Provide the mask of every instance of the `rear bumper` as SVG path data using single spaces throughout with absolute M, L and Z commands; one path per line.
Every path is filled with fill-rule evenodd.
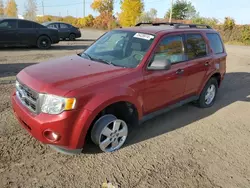
M 74 153 L 80 152 L 83 147 L 86 135 L 89 127 L 91 123 L 91 112 L 85 109 L 77 111 L 67 111 L 62 113 L 58 115 L 52 115 L 41 113 L 38 115 L 31 113 L 19 100 L 16 96 L 15 92 L 13 92 L 12 97 L 12 107 L 15 115 L 18 120 L 24 129 L 26 129 L 28 133 L 41 142 L 45 144 L 53 145 L 53 146 L 61 149 L 61 151 L 68 151 L 69 154 L 71 150 Z M 60 138 L 58 141 L 54 142 L 49 141 L 44 135 L 44 131 L 49 130 L 59 134 Z
M 81 38 L 82 34 L 81 36 L 81 32 L 77 33 L 76 34 L 76 38 Z

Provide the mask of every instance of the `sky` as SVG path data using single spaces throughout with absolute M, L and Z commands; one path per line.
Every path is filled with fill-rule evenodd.
M 190 0 L 200 14 L 200 16 L 207 17 L 214 17 L 218 19 L 222 22 L 227 15 L 235 19 L 237 24 L 250 24 L 250 0 L 236 0 L 238 1 L 232 0 Z M 44 10 L 45 14 L 61 16 L 71 15 L 77 17 L 83 17 L 83 0 L 44 0 Z M 171 0 L 144 0 L 145 10 L 149 10 L 151 8 L 155 8 L 158 12 L 157 16 L 162 18 L 170 7 Z M 90 7 L 90 5 L 94 0 L 85 0 L 85 15 L 91 14 L 97 17 L 98 13 L 93 11 Z M 16 0 L 18 7 L 19 14 L 22 15 L 25 9 L 25 4 L 28 0 Z M 37 13 L 39 16 L 43 14 L 42 4 L 42 0 L 36 0 L 38 5 L 38 9 Z M 115 0 L 114 9 L 114 13 L 120 12 L 120 0 Z

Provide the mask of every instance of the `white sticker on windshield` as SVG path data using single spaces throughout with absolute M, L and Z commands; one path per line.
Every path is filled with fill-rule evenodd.
M 152 35 L 140 33 L 137 33 L 133 36 L 136 38 L 145 39 L 146 40 L 150 40 L 154 38 L 154 36 Z

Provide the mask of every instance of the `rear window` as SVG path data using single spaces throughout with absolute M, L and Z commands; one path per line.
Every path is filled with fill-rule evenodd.
M 34 28 L 44 28 L 46 27 L 40 24 L 34 23 L 33 23 Z
M 223 53 L 224 51 L 222 42 L 220 36 L 216 33 L 208 33 L 206 34 L 208 39 L 209 39 L 211 48 L 212 48 L 215 54 Z
M 33 23 L 28 21 L 23 20 L 19 20 L 18 28 L 22 28 L 25 29 L 29 28 L 33 28 Z
M 60 24 L 60 28 L 62 29 L 66 29 L 70 27 L 66 24 Z

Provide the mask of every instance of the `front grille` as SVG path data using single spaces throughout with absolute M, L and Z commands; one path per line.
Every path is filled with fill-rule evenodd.
M 17 81 L 16 84 L 16 94 L 19 99 L 25 107 L 26 107 L 32 112 L 38 114 L 39 93 L 36 92 L 31 89 L 25 85 Z

